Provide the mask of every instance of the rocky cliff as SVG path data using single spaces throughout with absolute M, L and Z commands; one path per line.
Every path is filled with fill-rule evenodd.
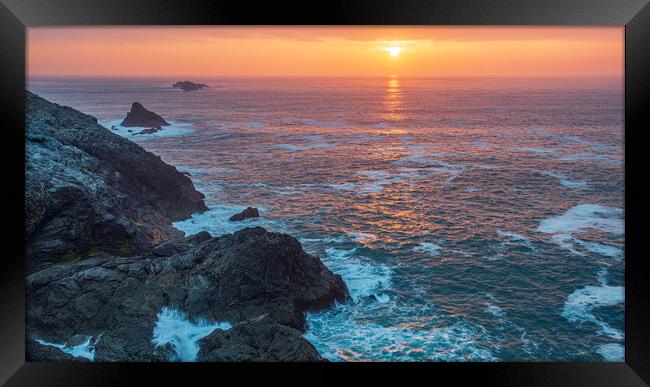
M 250 228 L 216 238 L 205 232 L 185 237 L 170 222 L 206 209 L 202 195 L 195 190 L 190 179 L 145 150 L 98 125 L 96 119 L 70 108 L 59 106 L 28 92 L 27 97 L 26 159 L 26 234 L 28 273 L 26 284 L 26 356 L 31 361 L 158 361 L 181 360 L 216 361 L 322 361 L 315 348 L 301 336 L 306 327 L 305 312 L 320 310 L 349 299 L 348 291 L 340 276 L 332 273 L 319 259 L 304 252 L 299 242 L 288 235 L 268 232 L 261 228 Z
M 26 180 L 25 195 L 27 259 L 29 273 L 53 263 L 78 260 L 107 253 L 126 256 L 145 251 L 166 240 L 183 236 L 171 226 L 171 221 L 186 218 L 192 214 L 206 209 L 202 194 L 196 190 L 188 177 L 134 143 L 115 134 L 97 123 L 95 118 L 72 109 L 49 102 L 27 91 L 25 144 L 26 148 Z

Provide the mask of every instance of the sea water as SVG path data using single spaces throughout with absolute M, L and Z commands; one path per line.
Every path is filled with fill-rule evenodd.
M 623 85 L 621 79 L 426 79 L 390 77 L 365 79 L 235 78 L 193 79 L 211 85 L 209 89 L 185 93 L 170 87 L 177 79 L 28 79 L 28 88 L 45 98 L 95 116 L 107 128 L 134 141 L 191 176 L 196 187 L 205 194 L 210 210 L 174 225 L 188 234 L 206 230 L 217 236 L 253 225 L 291 234 L 346 282 L 353 300 L 323 312 L 308 315 L 306 336 L 326 359 L 349 361 L 383 360 L 498 361 L 622 361 L 624 352 L 623 113 Z M 152 135 L 135 135 L 119 125 L 135 100 L 173 124 Z M 260 209 L 261 218 L 232 223 L 226 219 L 250 205 Z M 191 339 L 179 344 L 184 358 L 191 359 L 196 349 Z

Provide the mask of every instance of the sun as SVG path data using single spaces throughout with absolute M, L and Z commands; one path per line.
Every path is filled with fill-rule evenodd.
M 403 50 L 403 48 L 399 47 L 389 47 L 385 50 L 388 51 L 391 57 L 397 57 Z

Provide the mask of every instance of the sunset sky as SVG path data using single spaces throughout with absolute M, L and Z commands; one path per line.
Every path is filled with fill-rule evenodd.
M 624 29 L 620 27 L 583 28 L 579 27 L 233 27 L 170 27 L 32 27 L 28 29 L 27 48 L 28 76 L 316 76 L 373 76 L 480 77 L 484 76 L 497 77 L 622 77 L 624 62 Z

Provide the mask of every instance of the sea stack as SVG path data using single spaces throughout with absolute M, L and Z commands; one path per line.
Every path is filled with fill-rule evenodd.
M 138 102 L 134 102 L 130 111 L 120 125 L 124 127 L 144 127 L 159 128 L 163 126 L 171 125 L 163 119 L 160 115 L 146 109 Z
M 179 88 L 185 92 L 191 91 L 195 91 L 199 90 L 203 88 L 207 88 L 210 87 L 206 84 L 199 83 L 195 83 L 190 81 L 180 81 L 173 84 L 174 89 L 175 88 Z

